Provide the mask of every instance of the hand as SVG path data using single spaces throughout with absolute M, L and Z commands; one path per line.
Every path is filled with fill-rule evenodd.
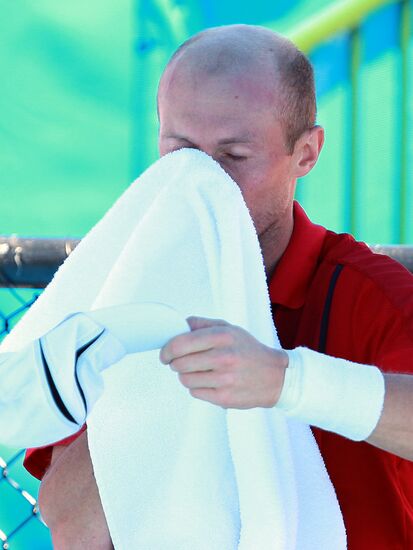
M 193 397 L 207 401 L 225 408 L 246 409 L 256 407 L 273 407 L 279 398 L 284 380 L 285 369 L 288 365 L 288 356 L 285 351 L 272 349 L 261 343 L 245 330 L 220 319 L 211 319 L 191 316 L 186 319 L 192 332 L 176 336 L 166 343 L 160 352 L 160 361 L 178 373 L 179 379 Z

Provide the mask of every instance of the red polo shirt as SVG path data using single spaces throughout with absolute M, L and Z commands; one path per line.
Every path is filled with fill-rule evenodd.
M 294 203 L 294 229 L 290 242 L 271 279 L 269 288 L 274 318 L 282 345 L 286 350 L 301 345 L 317 350 L 322 347 L 328 355 L 345 358 L 360 363 L 377 365 L 384 371 L 413 373 L 413 278 L 408 271 L 387 257 L 373 254 L 365 244 L 356 242 L 349 234 L 338 235 L 310 222 L 301 207 Z M 314 428 L 314 433 L 339 500 L 347 531 L 349 550 L 405 550 L 413 548 L 413 462 L 402 459 L 363 442 L 354 442 L 337 435 Z M 27 451 L 25 466 L 35 476 L 41 478 L 50 461 L 52 447 Z M 76 435 L 58 444 L 67 444 L 75 439 Z
M 349 234 L 339 235 L 311 223 L 297 202 L 294 209 L 294 230 L 291 240 L 270 281 L 270 294 L 275 322 L 283 348 L 289 349 L 302 345 L 319 351 L 323 322 L 326 318 L 326 301 L 331 303 L 325 335 L 325 353 L 360 363 L 377 365 L 384 372 L 413 373 L 413 277 L 406 269 L 387 257 L 372 253 L 365 244 L 356 242 Z M 314 428 L 313 431 L 340 503 L 347 531 L 349 550 L 402 550 L 413 549 L 413 463 L 362 442 L 354 442 L 338 435 Z M 335 272 L 337 278 L 334 293 L 329 293 Z M 343 266 L 338 276 L 337 265 Z

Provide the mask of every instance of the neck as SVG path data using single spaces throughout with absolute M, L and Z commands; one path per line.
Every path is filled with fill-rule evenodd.
M 293 229 L 293 216 L 291 211 L 281 223 L 274 223 L 263 231 L 259 236 L 259 240 L 263 256 L 264 263 L 267 281 L 269 283 L 275 268 L 287 247 L 291 237 Z

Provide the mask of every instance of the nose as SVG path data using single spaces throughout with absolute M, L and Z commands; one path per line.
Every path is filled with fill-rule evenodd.
M 205 153 L 223 167 L 222 164 L 222 159 L 220 159 L 219 154 L 216 150 L 216 148 L 210 145 L 206 144 L 196 144 L 198 145 L 193 145 L 191 148 L 198 150 Z
M 188 147 L 188 148 L 197 150 L 203 152 L 216 160 L 214 157 L 214 152 L 212 147 L 204 144 L 193 144 L 189 146 Z

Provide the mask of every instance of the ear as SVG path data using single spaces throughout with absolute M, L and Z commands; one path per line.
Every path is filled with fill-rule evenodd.
M 297 178 L 304 176 L 313 168 L 317 161 L 324 142 L 324 129 L 320 126 L 317 126 L 305 131 L 296 142 L 294 149 L 293 155 L 295 158 L 295 169 Z

